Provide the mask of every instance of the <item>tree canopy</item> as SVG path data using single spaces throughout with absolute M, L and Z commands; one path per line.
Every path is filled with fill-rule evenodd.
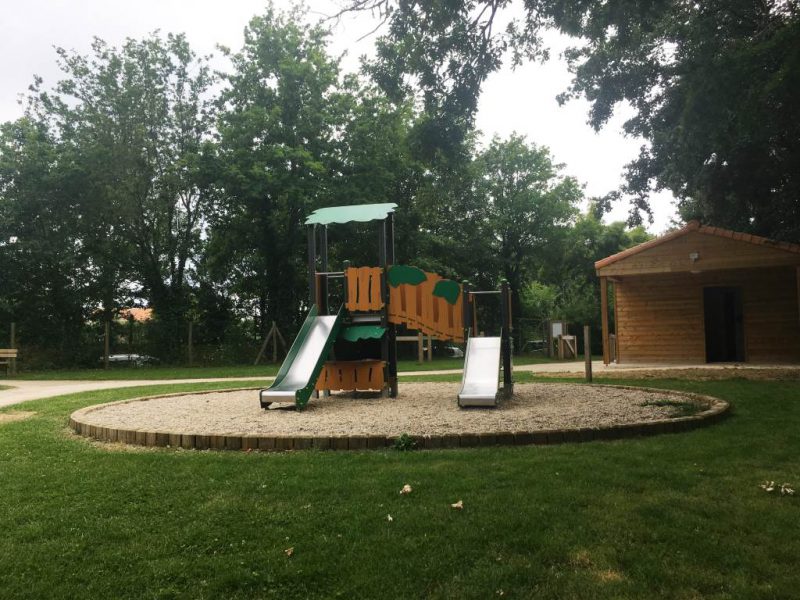
M 208 362 L 250 362 L 274 321 L 288 338 L 296 330 L 308 306 L 304 218 L 317 207 L 390 201 L 399 205 L 395 231 L 398 263 L 421 267 L 484 289 L 510 281 L 515 315 L 534 321 L 565 315 L 592 320 L 574 307 L 593 303 L 592 255 L 573 251 L 578 234 L 612 253 L 633 242 L 620 224 L 609 226 L 579 215 L 583 199 L 582 187 L 546 149 L 517 135 L 481 143 L 477 132 L 458 121 L 461 107 L 443 107 L 459 127 L 442 136 L 437 113 L 407 94 L 387 93 L 374 66 L 359 74 L 344 75 L 328 49 L 328 32 L 321 26 L 309 25 L 302 12 L 282 13 L 270 7 L 249 22 L 241 49 L 224 51 L 231 68 L 213 74 L 207 58 L 196 55 L 183 35 L 155 34 L 114 47 L 96 38 L 88 55 L 57 49 L 61 78 L 51 86 L 36 78 L 29 94 L 25 117 L 0 126 L 0 331 L 14 320 L 28 366 L 98 364 L 105 323 L 111 323 L 111 349 L 156 355 L 166 362 L 182 362 L 185 341 L 191 329 L 198 359 Z M 368 223 L 330 228 L 330 264 L 371 265 L 377 261 L 376 236 Z M 130 306 L 151 307 L 154 320 L 145 327 L 128 317 Z M 529 302 L 532 289 L 551 290 L 551 304 Z
M 504 61 L 547 58 L 548 50 L 542 45 L 541 32 L 548 26 L 574 37 L 577 43 L 565 53 L 575 79 L 559 100 L 582 96 L 590 102 L 589 122 L 596 128 L 604 126 L 619 103 L 630 103 L 636 114 L 625 123 L 625 131 L 644 140 L 640 156 L 626 167 L 626 183 L 608 197 L 632 200 L 631 222 L 638 223 L 649 210 L 649 193 L 668 188 L 678 199 L 682 217 L 788 240 L 800 240 L 800 133 L 798 116 L 800 93 L 800 12 L 797 3 L 780 0 L 710 0 L 706 2 L 685 2 L 677 0 L 523 0 L 472 0 L 396 2 L 392 0 L 354 0 L 346 10 L 376 10 L 387 23 L 387 32 L 378 39 L 378 56 L 371 69 L 377 81 L 392 96 L 418 92 L 430 115 L 427 122 L 440 133 L 427 136 L 448 152 L 471 126 L 482 84 Z

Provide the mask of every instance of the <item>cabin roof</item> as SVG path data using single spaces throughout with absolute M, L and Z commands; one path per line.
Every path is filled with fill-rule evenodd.
M 611 266 L 663 245 L 673 243 L 685 237 L 700 234 L 726 240 L 731 240 L 749 246 L 758 246 L 767 251 L 772 251 L 777 255 L 786 256 L 792 263 L 796 257 L 800 263 L 800 244 L 796 244 L 778 241 L 768 238 L 721 228 L 703 225 L 698 221 L 690 221 L 682 228 L 615 254 L 595 262 L 595 267 L 600 275 Z M 671 268 L 666 270 L 672 271 L 677 269 Z M 735 255 L 731 261 L 735 262 Z M 790 255 L 799 255 L 794 258 Z M 737 265 L 731 264 L 732 267 Z

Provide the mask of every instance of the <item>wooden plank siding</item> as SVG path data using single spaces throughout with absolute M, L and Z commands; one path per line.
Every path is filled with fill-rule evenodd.
M 698 273 L 676 273 L 622 277 L 615 285 L 616 299 L 616 329 L 619 363 L 674 363 L 701 364 L 706 362 L 703 299 L 703 287 L 724 286 L 741 287 L 742 293 L 746 361 L 754 363 L 800 363 L 800 331 L 798 274 L 795 267 L 773 267 L 768 268 L 735 269 Z
M 599 276 L 617 276 L 696 271 L 708 272 L 712 270 L 791 265 L 796 266 L 800 261 L 800 255 L 781 248 L 762 244 L 753 244 L 730 238 L 696 231 L 689 231 L 662 244 L 646 248 L 621 260 L 606 265 L 598 266 L 597 271 Z M 689 256 L 696 252 L 699 258 L 693 262 Z

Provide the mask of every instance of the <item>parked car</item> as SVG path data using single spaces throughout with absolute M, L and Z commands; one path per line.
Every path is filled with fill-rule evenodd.
M 110 364 L 119 365 L 129 365 L 138 367 L 146 365 L 150 365 L 158 363 L 159 359 L 151 356 L 131 353 L 132 354 L 111 354 L 108 359 Z M 104 362 L 104 358 L 100 356 L 99 362 Z
M 450 344 L 444 345 L 444 351 L 446 355 L 451 358 L 463 358 L 464 354 L 462 350 L 457 346 Z

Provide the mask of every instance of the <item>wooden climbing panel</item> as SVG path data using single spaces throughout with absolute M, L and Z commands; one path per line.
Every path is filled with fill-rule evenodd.
M 381 310 L 384 306 L 381 294 L 381 281 L 382 269 L 378 267 L 351 267 L 345 271 L 348 293 L 346 306 L 347 310 L 356 312 Z
M 335 391 L 382 391 L 385 385 L 384 372 L 385 362 L 378 360 L 361 360 L 357 361 L 331 361 L 325 363 L 315 387 L 318 391 L 328 390 Z

